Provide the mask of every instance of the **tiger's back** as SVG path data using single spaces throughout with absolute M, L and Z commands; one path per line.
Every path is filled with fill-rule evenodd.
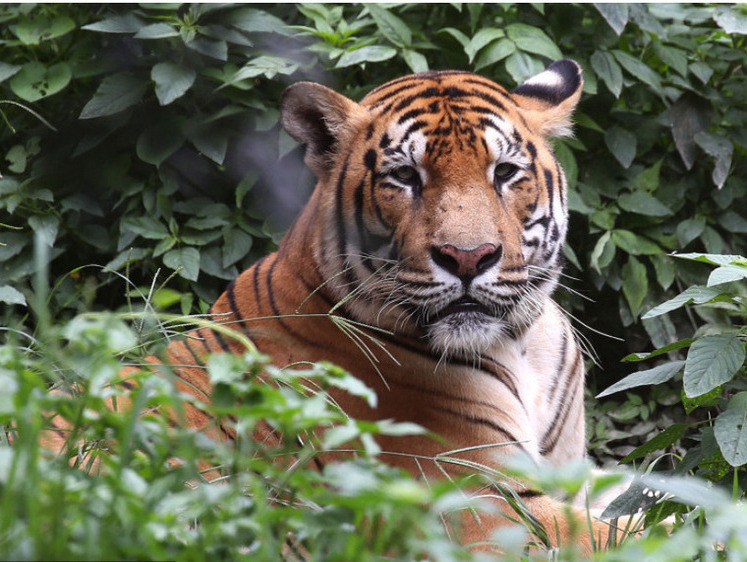
M 568 323 L 550 297 L 560 272 L 568 216 L 565 177 L 550 149 L 549 137 L 568 134 L 571 114 L 581 94 L 582 78 L 577 63 L 560 60 L 510 93 L 487 79 L 463 71 L 434 72 L 404 77 L 375 89 L 359 103 L 317 84 L 299 83 L 288 88 L 282 102 L 282 122 L 287 131 L 306 147 L 306 163 L 320 180 L 309 202 L 276 251 L 239 276 L 210 309 L 214 319 L 245 334 L 280 367 L 303 361 L 329 360 L 345 368 L 378 393 L 376 409 L 341 391 L 330 392 L 342 409 L 355 418 L 414 422 L 443 437 L 443 442 L 421 436 L 381 436 L 382 460 L 432 478 L 444 475 L 434 457 L 462 449 L 461 458 L 488 466 L 500 466 L 499 456 L 520 453 L 558 465 L 584 456 L 583 360 Z M 199 364 L 206 351 L 244 352 L 241 344 L 216 332 L 203 330 L 169 346 L 169 362 L 178 365 Z M 561 529 L 561 539 L 570 539 L 572 525 L 557 502 L 527 489 L 517 489 L 533 513 L 550 530 Z M 486 515 L 480 520 L 465 516 L 462 540 L 472 542 L 489 538 L 492 527 L 505 523 L 503 515 Z M 178 370 L 186 389 L 196 387 L 209 399 L 210 385 L 205 369 L 197 367 Z M 196 408 L 188 415 L 197 428 L 211 425 Z M 335 460 L 332 454 L 319 454 L 320 464 Z

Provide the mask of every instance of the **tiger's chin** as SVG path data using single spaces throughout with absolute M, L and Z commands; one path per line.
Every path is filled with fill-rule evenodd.
M 508 324 L 503 320 L 477 312 L 457 312 L 440 319 L 428 326 L 428 334 L 431 347 L 445 356 L 454 356 L 467 358 L 484 353 L 509 334 L 511 330 Z

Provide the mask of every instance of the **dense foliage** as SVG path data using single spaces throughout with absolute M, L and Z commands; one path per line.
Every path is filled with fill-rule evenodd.
M 127 451 L 113 460 L 110 480 L 98 480 L 11 451 L 39 454 L 34 446 L 43 410 L 63 406 L 42 392 L 45 383 L 75 380 L 102 382 L 117 371 L 112 353 L 134 346 L 141 355 L 175 327 L 162 321 L 133 323 L 139 340 L 109 317 L 76 316 L 93 311 L 202 313 L 234 275 L 271 249 L 303 203 L 314 181 L 301 163 L 301 149 L 278 127 L 278 101 L 285 86 L 297 80 L 318 80 L 357 100 L 372 87 L 405 73 L 446 68 L 474 70 L 512 88 L 551 60 L 572 57 L 585 68 L 585 96 L 577 116 L 576 138 L 556 142 L 556 151 L 569 177 L 572 213 L 566 289 L 559 295 L 603 367 L 591 366 L 588 427 L 592 454 L 607 465 L 623 458 L 644 467 L 693 473 L 725 486 L 735 497 L 744 497 L 745 431 L 745 202 L 747 200 L 747 13 L 742 5 L 0 5 L 0 421 L 27 436 L 24 447 L 0 448 L 0 548 L 16 557 L 95 557 L 91 514 L 97 514 L 97 529 L 132 529 L 120 557 L 189 557 L 189 549 L 271 548 L 288 530 L 306 530 L 302 540 L 320 541 L 340 522 L 391 521 L 373 540 L 422 553 L 426 538 L 444 546 L 447 537 L 431 525 L 454 505 L 449 492 L 398 480 L 381 467 L 360 467 L 360 487 L 337 495 L 311 491 L 313 476 L 301 471 L 298 488 L 284 481 L 308 506 L 328 506 L 279 524 L 282 517 L 257 500 L 268 492 L 258 481 L 195 498 L 176 490 L 181 477 L 161 468 L 165 434 L 126 416 L 104 416 L 96 391 L 69 408 L 100 412 L 92 431 L 142 431 L 137 442 L 147 454 Z M 692 556 L 712 539 L 726 545 L 728 532 L 739 539 L 738 521 L 726 525 L 728 505 L 715 501 L 712 531 L 680 530 Z M 317 542 L 319 553 L 361 552 L 355 532 Z M 190 467 L 209 447 L 192 436 L 171 436 Z M 149 532 L 138 539 L 133 494 L 148 491 Z M 66 521 L 66 533 L 42 545 L 49 515 Z M 369 493 L 379 481 L 400 490 L 402 505 Z M 61 486 L 78 494 L 70 512 L 51 502 Z M 671 504 L 649 513 L 649 523 L 673 510 L 705 516 Z M 419 536 L 406 536 L 406 515 L 423 522 Z M 647 366 L 609 389 L 599 402 L 592 397 L 646 361 Z M 40 520 L 38 535 L 24 533 L 17 521 Z M 170 401 L 168 390 L 157 388 L 146 399 Z M 266 536 L 257 521 L 278 523 Z M 226 384 L 226 398 L 247 390 Z M 257 398 L 258 403 L 287 404 L 273 397 Z M 88 513 L 81 498 L 99 498 Z M 423 505 L 446 502 L 431 513 Z

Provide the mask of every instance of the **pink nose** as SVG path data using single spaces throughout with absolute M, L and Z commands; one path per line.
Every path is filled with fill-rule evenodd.
M 501 253 L 501 249 L 493 244 L 486 243 L 470 250 L 464 250 L 448 244 L 433 248 L 432 256 L 436 264 L 456 276 L 462 278 L 472 278 L 485 271 L 500 260 Z

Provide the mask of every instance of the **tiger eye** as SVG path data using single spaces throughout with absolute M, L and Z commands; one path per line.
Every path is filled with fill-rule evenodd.
M 494 178 L 497 183 L 501 183 L 506 181 L 513 177 L 517 173 L 519 169 L 515 164 L 504 162 L 496 165 L 494 172 Z
M 419 175 L 417 171 L 414 167 L 410 166 L 402 166 L 393 170 L 391 174 L 397 179 L 403 182 L 408 183 L 412 183 L 419 180 Z

